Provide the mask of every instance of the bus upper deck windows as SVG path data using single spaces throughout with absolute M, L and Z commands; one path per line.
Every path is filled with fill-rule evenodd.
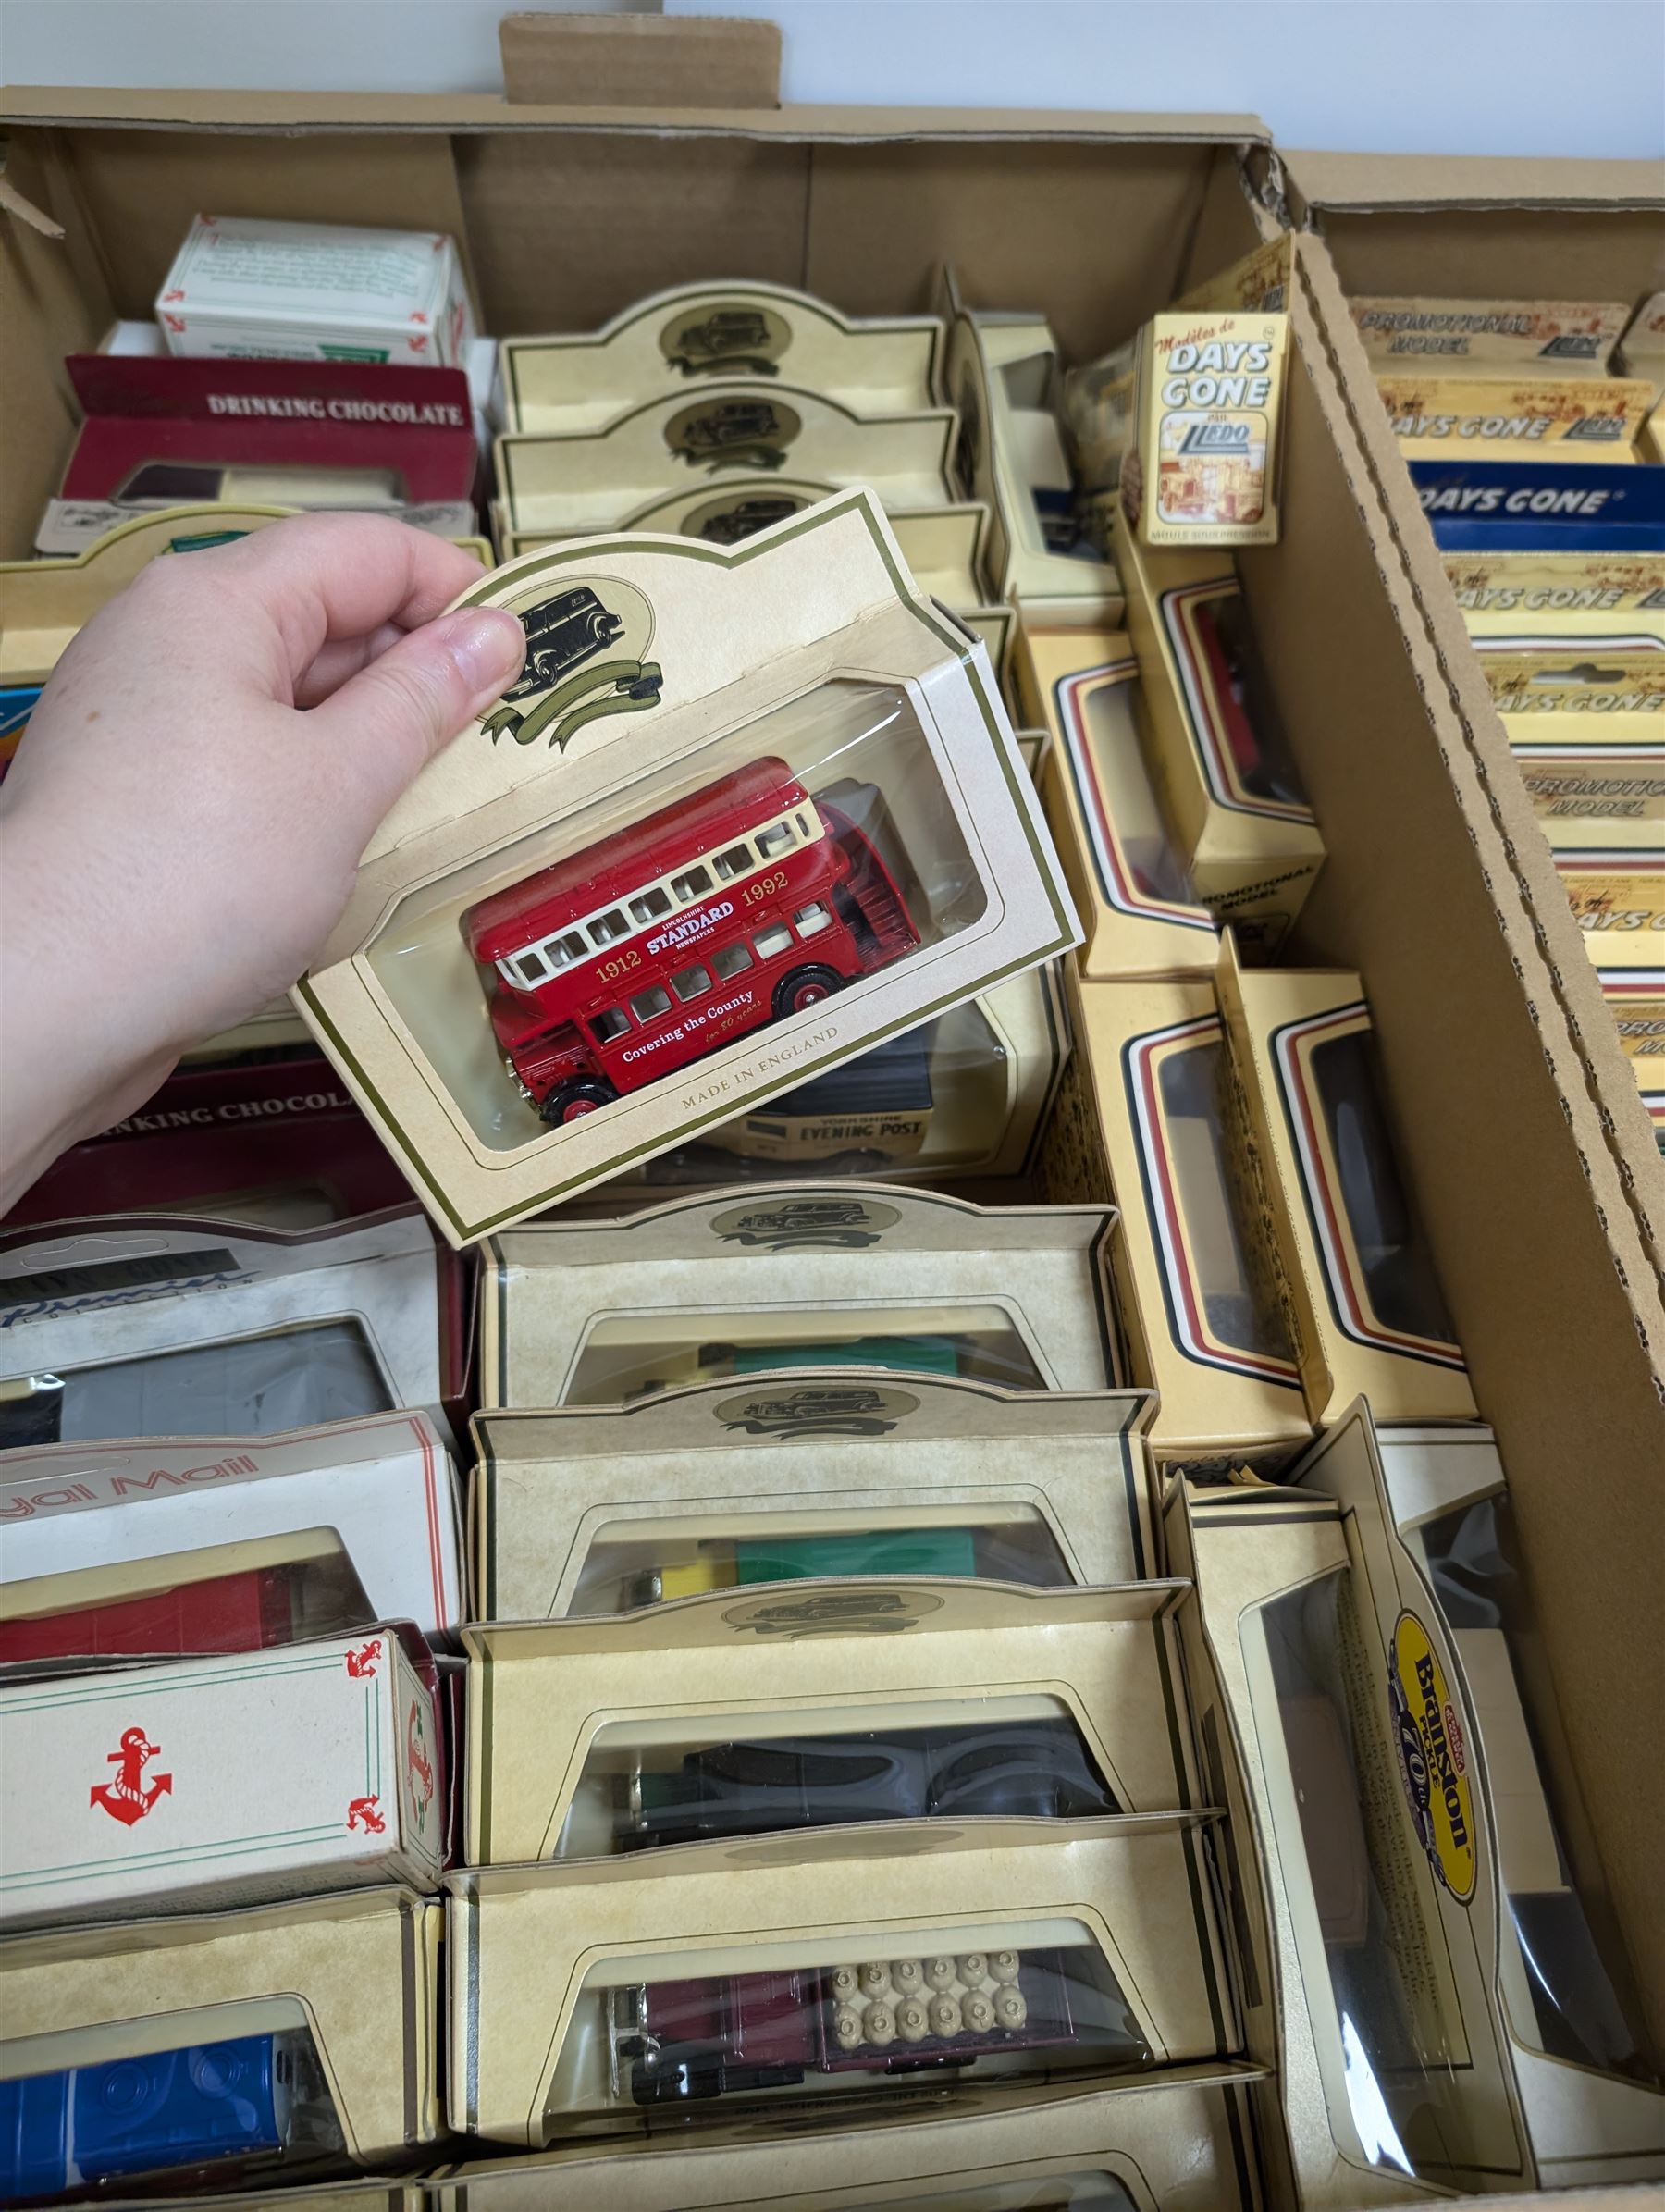
M 799 1012 L 916 948 L 921 937 L 900 888 L 874 842 L 845 809 L 870 811 L 874 794 L 840 783 L 841 806 L 816 799 L 782 760 L 758 759 L 634 826 L 475 905 L 461 918 L 467 946 L 490 983 L 492 1032 L 515 1081 L 546 1121 L 558 1126 L 685 1066 L 762 1026 Z M 813 937 L 814 959 L 797 949 Z

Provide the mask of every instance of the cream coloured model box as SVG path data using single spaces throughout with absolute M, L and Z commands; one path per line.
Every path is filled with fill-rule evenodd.
M 1147 761 L 1138 661 L 1125 634 L 1086 629 L 1035 631 L 1023 627 L 1013 669 L 1019 713 L 1044 725 L 1049 737 L 1037 780 L 1085 934 L 1076 960 L 1080 974 L 1090 979 L 1211 972 L 1217 958 L 1218 933 L 1214 914 L 1200 901 L 1162 809 Z
M 765 391 L 777 382 L 803 388 L 867 414 L 900 413 L 931 407 L 944 339 L 944 324 L 934 316 L 852 319 L 808 293 L 773 284 L 697 284 L 680 286 L 642 300 L 592 335 L 510 338 L 500 347 L 505 429 L 543 433 L 600 427 L 629 404 L 664 397 L 695 398 L 708 384 L 754 378 Z
M 1083 2087 L 1067 2080 L 1026 2090 L 959 2083 L 933 2116 L 891 2110 L 878 2098 L 851 2124 L 708 2122 L 695 2141 L 597 2144 L 474 2163 L 396 2196 L 376 2212 L 694 2212 L 695 2207 L 744 2207 L 746 2212 L 870 2212 L 875 2204 L 926 2212 L 1035 2212 L 1038 2206 L 1095 2207 L 1100 2212 L 1182 2212 L 1203 2204 L 1221 2212 L 1252 2212 L 1261 2201 L 1248 2101 L 1256 2070 L 1240 2062 L 1216 2061 Z M 352 2212 L 352 2206 L 309 2202 L 280 2212 Z M 205 2212 L 231 2212 L 223 2201 Z
M 580 1191 L 842 1062 L 1071 945 L 1077 933 L 1057 865 L 984 655 L 913 587 L 874 498 L 852 491 L 726 550 L 675 538 L 593 539 L 524 557 L 468 599 L 518 612 L 528 639 L 526 670 L 505 698 L 426 769 L 376 835 L 342 921 L 297 994 L 311 1026 L 450 1239 L 460 1244 Z
M 495 442 L 496 490 L 504 524 L 509 530 L 593 533 L 607 530 L 645 504 L 722 476 L 748 475 L 763 492 L 776 471 L 843 488 L 864 485 L 887 507 L 919 508 L 947 503 L 955 417 L 952 409 L 924 407 L 904 412 L 865 412 L 806 388 L 731 379 L 621 408 L 598 427 L 504 434 Z
M 1580 822 L 1607 822 L 1611 834 L 1634 837 L 1639 843 L 1665 835 L 1665 732 L 1662 728 L 1660 743 L 1651 748 L 1603 749 L 1595 746 L 1560 750 L 1517 745 L 1515 751 L 1523 780 L 1548 837 L 1553 841 L 1566 824 Z
M 1651 387 L 1637 380 L 1511 375 L 1448 377 L 1430 369 L 1411 374 L 1377 366 L 1377 388 L 1398 439 L 1414 456 L 1438 457 L 1459 449 L 1481 453 L 1554 449 L 1557 458 L 1571 461 L 1631 460 L 1651 404 Z
M 759 1588 L 755 1580 L 610 1618 L 472 1626 L 467 1632 L 467 1864 L 614 1857 L 828 1826 L 912 1819 L 1076 1818 L 1193 1809 L 1200 1801 L 1186 1739 L 1170 1723 L 1183 1694 L 1171 1615 L 1184 1587 L 1153 1580 L 1113 1589 L 1022 1588 L 944 1574 L 930 1580 L 821 1578 L 811 1556 L 810 1579 Z
M 1114 566 L 1082 534 L 1062 426 L 1062 367 L 1055 339 L 1042 319 L 996 322 L 960 311 L 950 323 L 944 388 L 959 419 L 953 471 L 963 497 L 986 502 L 992 513 L 989 561 L 991 581 L 999 598 L 1013 600 L 1034 624 L 1116 623 L 1121 618 L 1122 587 Z
M 1107 1821 L 892 1823 L 563 1864 L 480 1870 L 449 1877 L 450 2117 L 467 2132 L 526 2144 L 649 2130 L 669 2105 L 680 2119 L 721 2119 L 749 2107 L 794 2129 L 845 2105 L 913 2097 L 921 2058 L 953 2070 L 956 2085 L 1095 2076 L 1229 2056 L 1239 2045 L 1237 2014 L 1211 1900 L 1203 1818 L 1134 1815 Z
M 1067 1059 L 1069 1048 L 1060 965 L 1031 970 L 820 1079 L 709 1131 L 700 1143 L 669 1151 L 593 1195 L 598 1205 L 611 1197 L 616 1206 L 645 1185 L 709 1188 L 746 1177 L 773 1182 L 789 1176 L 872 1178 L 899 1182 L 1021 1178 L 1028 1171 Z
M 1630 1970 L 1610 1934 L 1558 1713 L 1518 1567 L 1504 1480 L 1490 1431 L 1476 1425 L 1376 1426 L 1360 1401 L 1291 1472 L 1291 1487 L 1176 1485 L 1166 1513 L 1174 1557 L 1194 1575 L 1198 1599 L 1182 1625 L 1210 1786 L 1227 1803 L 1233 1834 L 1256 1837 L 1260 1862 L 1240 1865 L 1240 1917 L 1255 1958 L 1244 2009 L 1249 2053 L 1276 2074 L 1256 2095 L 1273 2194 L 1308 2207 L 1348 2207 L 1456 2193 L 1641 2181 L 1665 2176 L 1665 2103 L 1644 2057 Z
M 426 1217 L 413 1206 L 317 1230 L 287 1232 L 234 1221 L 135 1215 L 28 1227 L 0 1236 L 0 1468 L 15 1449 L 149 1437 L 264 1436 L 392 1410 L 423 1408 L 442 1424 L 444 1402 L 460 1396 L 468 1356 L 461 1268 L 437 1242 Z
M 1140 672 L 1153 781 L 1196 897 L 1222 925 L 1232 923 L 1255 957 L 1274 958 L 1324 860 L 1323 842 L 1284 735 L 1276 702 L 1264 675 L 1231 551 L 1140 545 L 1118 506 L 1112 542 L 1127 594 L 1128 630 Z
M 1244 1461 L 1266 1469 L 1287 1461 L 1310 1440 L 1312 1427 L 1275 1266 L 1256 1226 L 1259 1210 L 1244 1109 L 1214 982 L 1201 977 L 1072 983 L 1070 1004 L 1077 1047 L 1042 1155 L 1042 1184 L 1054 1197 L 1115 1196 L 1118 1214 L 1110 1246 L 1119 1372 L 1159 1396 L 1148 1434 L 1153 1454 L 1163 1466 L 1215 1467 Z
M 1014 625 L 1013 610 L 993 599 L 984 573 L 990 510 L 976 501 L 957 501 L 928 507 L 891 506 L 885 509 L 904 561 L 919 589 L 949 610 L 986 647 L 997 673 L 1005 670 Z M 653 500 L 615 521 L 616 529 L 681 536 L 714 545 L 734 545 L 836 494 L 835 483 L 775 476 L 764 486 L 746 472 L 730 472 Z M 505 561 L 562 542 L 561 534 L 546 530 L 506 528 L 500 533 Z
M 421 1891 L 435 1887 L 445 1858 L 445 1786 L 435 1662 L 415 1629 L 396 1625 L 350 1638 L 80 1674 L 0 1679 L 0 1765 L 12 1780 L 0 1803 L 0 1922 L 8 1926 L 206 1909 L 393 1881 Z
M 1383 1420 L 1474 1419 L 1474 1398 L 1410 1188 L 1400 1162 L 1370 1015 L 1358 976 L 1343 971 L 1244 969 L 1227 933 L 1216 984 L 1237 1081 L 1242 1090 L 1261 1203 L 1255 1214 L 1276 1275 L 1313 1421 L 1325 1427 L 1355 1397 L 1365 1393 Z
M 1143 544 L 1193 546 L 1274 543 L 1278 539 L 1283 395 L 1289 340 L 1288 294 L 1291 265 L 1291 243 L 1286 235 L 1274 240 L 1157 314 L 1120 348 L 1066 378 L 1066 408 L 1083 490 L 1116 495 Z
M 1601 964 L 1600 945 L 1623 936 L 1651 940 L 1656 954 L 1665 958 L 1665 833 L 1658 824 L 1593 818 L 1550 822 L 1545 825 L 1555 864 L 1577 921 L 1591 942 L 1592 958 Z
M 1441 562 L 1465 619 L 1476 613 L 1511 614 L 1555 622 L 1569 614 L 1615 616 L 1665 608 L 1665 558 L 1659 555 L 1535 550 L 1530 552 L 1484 551 L 1441 552 Z
M 459 1514 L 447 1443 L 423 1415 L 392 1414 L 269 1439 L 227 1438 L 107 1444 L 57 1444 L 7 1453 L 0 1466 L 0 1659 L 16 1662 L 252 1650 L 359 1630 L 390 1619 L 410 1620 L 430 1637 L 448 1637 L 462 1616 Z
M 1600 377 L 1609 374 L 1610 358 L 1630 316 L 1626 304 L 1615 302 L 1493 298 L 1473 299 L 1354 295 L 1349 303 L 1366 353 L 1378 372 L 1400 369 L 1453 377 L 1495 377 L 1501 373 L 1548 377 Z
M 920 2118 L 877 2105 L 861 2112 L 861 2122 L 776 2128 L 744 2119 L 705 2124 L 690 2141 L 604 2141 L 433 2169 L 423 2181 L 342 2183 L 191 2199 L 204 2212 L 688 2212 L 718 2206 L 747 2212 L 870 2212 L 875 2203 L 923 2212 L 1034 2212 L 1040 2205 L 1125 2212 L 1184 2212 L 1202 2204 L 1224 2212 L 1255 2212 L 1262 2201 L 1248 2100 L 1261 2070 L 1240 2061 L 1215 2061 L 1085 2086 L 1066 2081 L 1021 2091 L 959 2085 L 948 2108 Z
M 124 2181 L 167 2170 L 169 2141 L 186 2149 L 191 2169 L 223 2157 L 242 2179 L 278 2178 L 328 2161 L 380 2169 L 437 2141 L 441 2129 L 436 2041 L 442 1908 L 389 1884 L 280 1904 L 10 1936 L 0 1941 L 0 2081 L 31 2082 L 30 2103 L 49 2114 L 64 2090 L 48 2077 L 78 2072 L 94 2078 L 78 2109 L 79 2129 L 58 2151 L 104 2180 L 105 2159 Z
M 1112 1217 L 1104 1207 L 981 1206 L 937 1193 L 867 1182 L 807 1182 L 737 1187 L 672 1201 L 613 1221 L 556 1220 L 526 1225 L 489 1242 L 482 1284 L 480 1402 L 485 1408 L 614 1404 L 715 1378 L 745 1385 L 782 1368 L 809 1366 L 959 1376 L 1019 1389 L 1097 1390 L 1112 1387 L 1111 1323 L 1102 1257 Z
M 1141 1434 L 1152 1403 L 1140 1391 L 1020 1392 L 922 1374 L 892 1377 L 804 1370 L 744 1390 L 723 1381 L 642 1399 L 627 1409 L 480 1414 L 469 1507 L 474 1617 L 480 1621 L 539 1621 L 624 1612 L 691 1593 L 835 1573 L 963 1575 L 1029 1586 L 1111 1585 L 1160 1575 Z

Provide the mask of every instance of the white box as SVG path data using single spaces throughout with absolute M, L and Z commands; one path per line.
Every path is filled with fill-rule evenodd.
M 336 226 L 197 215 L 156 298 L 155 311 L 169 353 L 185 356 L 348 360 L 449 366 L 463 366 L 475 330 L 456 247 L 449 236 Z
M 346 1639 L 67 1675 L 16 1677 L 0 1688 L 0 1767 L 17 1782 L 0 1799 L 0 1925 L 24 1924 L 257 1904 L 385 1879 L 431 1891 L 443 1867 L 445 1812 L 434 1662 L 416 1632 L 404 1625 Z

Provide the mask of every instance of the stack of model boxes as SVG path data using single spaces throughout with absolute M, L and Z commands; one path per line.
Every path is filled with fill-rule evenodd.
M 1354 298 L 1350 306 L 1434 528 L 1461 608 L 1662 1149 L 1665 1145 L 1665 292 L 1634 312 L 1625 302 Z
M 413 1207 L 297 1236 L 228 1221 L 128 1216 L 16 1231 L 0 1240 L 0 2197 L 115 2194 L 151 2172 L 240 2177 L 406 2158 L 438 2135 L 438 1887 L 452 1845 L 450 1709 L 457 1701 L 461 1559 L 450 1450 L 467 1351 L 460 1268 Z
M 1516 1561 L 1507 1488 L 1424 1236 L 1359 976 L 1301 961 L 1301 910 L 1326 854 L 1257 626 L 1284 518 L 1279 410 L 1292 249 L 1279 241 L 1075 365 L 1040 314 L 972 310 L 943 271 L 940 315 L 861 320 L 773 283 L 691 284 L 636 303 L 598 332 L 506 340 L 492 519 L 504 565 L 467 596 L 522 619 L 526 668 L 396 808 L 297 1003 L 319 1057 L 274 1060 L 251 1025 L 112 1137 L 77 1149 L 0 1253 L 0 2200 L 163 2190 L 202 2203 L 510 2212 L 1104 2204 L 1303 2212 L 1660 2172 L 1665 2135 Z M 1610 315 L 1554 329 L 1582 383 L 1533 373 L 1460 407 L 1426 382 L 1388 393 L 1420 467 L 1505 434 L 1641 451 L 1646 317 L 1610 378 Z M 1602 934 L 1646 941 L 1641 859 L 1607 830 L 1659 818 L 1633 754 L 1556 731 L 1542 797 L 1614 799 L 1563 871 Z M 39 676 L 107 591 L 190 535 L 179 515 L 130 525 L 57 572 L 0 572 Z M 1633 563 L 1611 587 L 1635 631 L 1497 632 L 1530 761 L 1540 692 L 1661 648 Z M 1470 587 L 1529 581 L 1560 589 L 1554 560 L 1485 552 Z M 1436 321 L 1387 317 L 1393 377 Z M 371 1214 L 390 1169 L 433 1217 Z

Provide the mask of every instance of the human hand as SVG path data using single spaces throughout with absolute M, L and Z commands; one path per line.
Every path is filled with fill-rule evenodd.
M 158 558 L 74 638 L 44 690 L 0 794 L 0 1206 L 6 1205 L 67 1145 L 135 1110 L 187 1047 L 253 1013 L 302 974 L 344 908 L 364 844 L 426 761 L 512 684 L 523 662 L 524 637 L 514 617 L 494 610 L 440 611 L 480 578 L 478 562 L 441 539 L 375 515 L 314 514 L 274 524 L 228 546 Z

